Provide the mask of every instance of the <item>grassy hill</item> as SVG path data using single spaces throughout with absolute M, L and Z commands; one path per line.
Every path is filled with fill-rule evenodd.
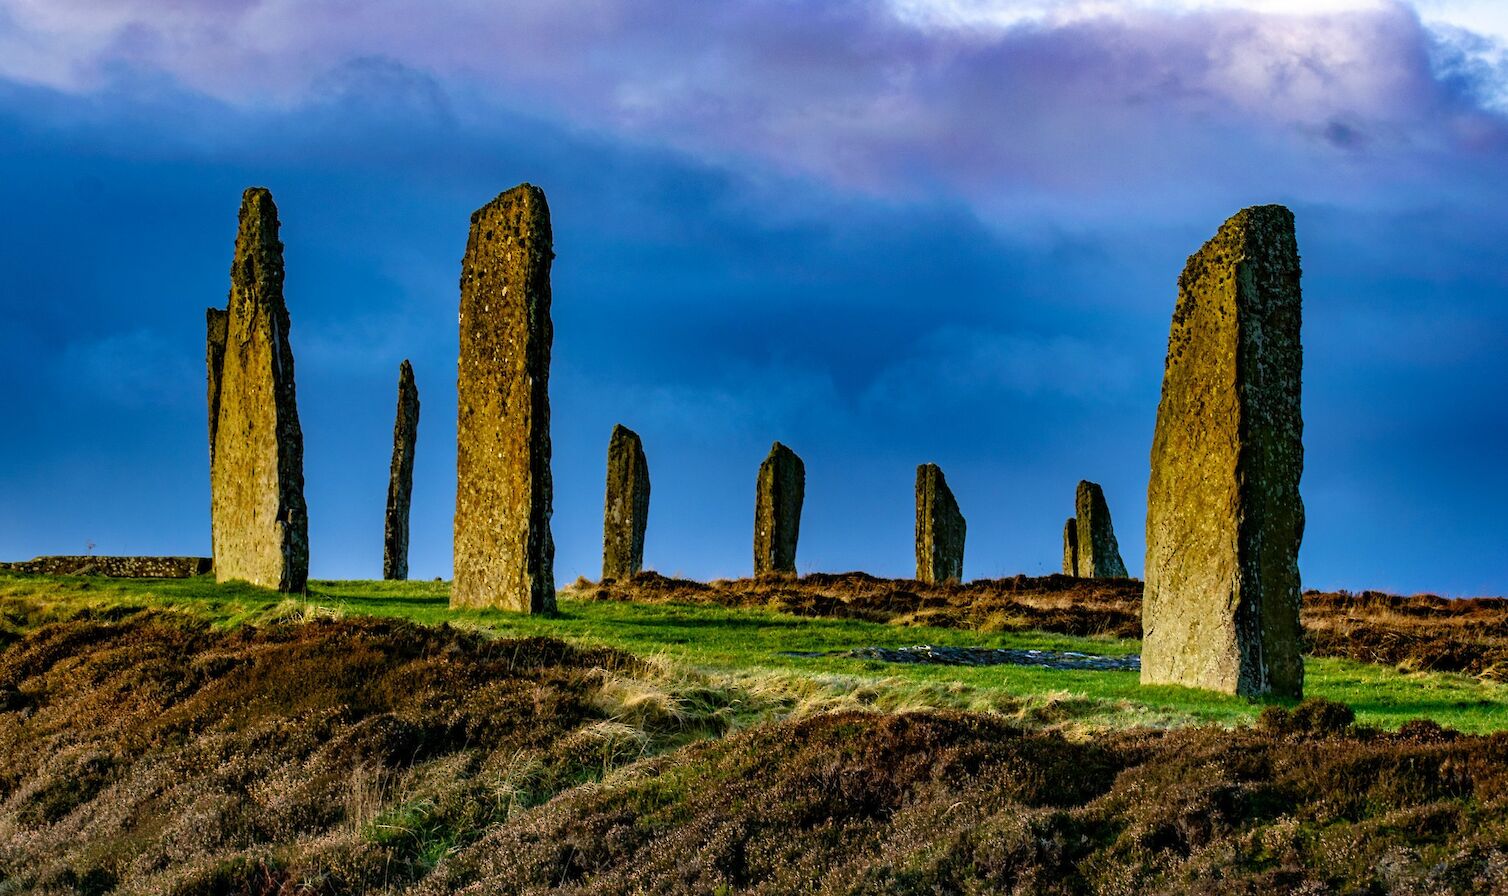
M 908 665 L 803 653 L 922 643 L 1128 654 L 1126 586 L 1076 596 L 1052 582 L 989 583 L 932 594 L 913 584 L 824 577 L 773 583 L 582 583 L 563 594 L 557 618 L 449 612 L 445 583 L 318 582 L 300 599 L 203 579 L 151 581 L 0 576 L 0 893 L 272 894 L 277 893 L 1021 893 L 1504 892 L 1508 875 L 1508 736 L 1470 733 L 1508 729 L 1508 694 L 1492 673 L 1416 671 L 1329 655 L 1309 659 L 1308 692 L 1323 700 L 1272 706 L 1176 688 L 1139 689 L 1134 672 Z M 1376 644 L 1405 637 L 1365 600 L 1326 610 L 1325 630 L 1367 619 Z

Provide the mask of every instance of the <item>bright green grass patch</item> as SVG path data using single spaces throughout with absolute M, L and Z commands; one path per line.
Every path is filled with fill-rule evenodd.
M 747 696 L 746 721 L 860 706 L 891 710 L 931 707 L 1000 712 L 1031 724 L 1080 729 L 1207 722 L 1234 724 L 1252 720 L 1263 703 L 1178 687 L 1141 687 L 1134 672 L 1066 671 L 1016 666 L 967 667 L 897 664 L 833 657 L 801 658 L 781 654 L 921 644 L 1070 650 L 1096 654 L 1135 653 L 1138 641 L 1075 637 L 1037 632 L 997 633 L 799 617 L 771 612 L 684 605 L 581 601 L 562 595 L 559 616 L 547 617 L 449 609 L 447 582 L 310 582 L 310 595 L 294 598 L 243 585 L 218 585 L 208 578 L 180 580 L 125 580 L 0 576 L 0 600 L 12 621 L 22 605 L 32 621 L 67 617 L 83 611 L 115 612 L 144 607 L 176 610 L 223 625 L 306 619 L 326 615 L 364 615 L 405 618 L 424 624 L 449 624 L 510 636 L 551 636 L 574 642 L 610 645 L 662 663 L 668 676 L 699 676 L 718 688 L 731 688 Z M 1422 716 L 1466 732 L 1508 730 L 1508 686 L 1457 674 L 1400 672 L 1394 668 L 1336 659 L 1307 658 L 1306 693 L 1348 703 L 1361 723 L 1389 728 Z

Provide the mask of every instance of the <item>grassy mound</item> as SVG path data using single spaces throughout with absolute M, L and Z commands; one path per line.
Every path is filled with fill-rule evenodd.
M 596 787 L 571 792 L 460 851 L 417 889 L 427 896 L 449 893 L 873 894 L 926 893 L 992 894 L 1501 893 L 1508 885 L 1508 738 L 1457 736 L 1424 722 L 1391 735 L 1353 728 L 1343 706 L 1317 703 L 1268 713 L 1259 728 L 1120 732 L 1083 742 L 1017 728 L 992 717 L 960 714 L 835 714 L 748 732 L 634 766 Z
M 651 688 L 625 694 L 621 681 L 646 674 L 643 664 L 619 651 L 576 648 L 551 639 L 497 640 L 449 629 L 378 620 L 323 621 L 221 630 L 149 612 L 118 622 L 80 620 L 42 626 L 0 653 L 0 878 L 7 892 L 188 893 L 280 892 L 311 881 L 339 881 L 336 892 L 356 892 L 415 879 L 451 850 L 511 815 L 649 752 L 722 730 L 717 708 L 681 701 L 673 713 Z

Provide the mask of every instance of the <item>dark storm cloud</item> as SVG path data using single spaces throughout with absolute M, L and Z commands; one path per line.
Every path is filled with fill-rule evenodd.
M 1497 446 L 1508 433 L 1505 366 L 1508 142 L 1481 51 L 1462 35 L 1426 30 L 1404 6 L 1312 17 L 1148 13 L 1006 29 L 920 28 L 864 3 L 510 4 L 507 13 L 453 5 L 295 3 L 58 3 L 49 22 L 0 17 L 0 48 L 54 52 L 0 63 L 16 80 L 0 83 L 0 177 L 9 214 L 0 228 L 6 378 L 22 385 L 12 421 L 29 434 L 0 448 L 8 496 L 0 546 L 8 554 L 79 549 L 85 537 L 110 550 L 202 551 L 207 506 L 201 383 L 203 307 L 223 301 L 237 195 L 250 182 L 271 185 L 282 208 L 317 575 L 372 575 L 377 567 L 396 363 L 412 356 L 426 406 L 415 493 L 414 574 L 448 575 L 453 452 L 456 275 L 469 211 L 522 179 L 547 188 L 556 228 L 556 528 L 562 580 L 595 571 L 606 433 L 619 420 L 642 433 L 656 477 L 647 559 L 663 571 L 709 576 L 746 570 L 754 468 L 775 437 L 802 452 L 811 478 L 800 566 L 908 573 L 914 464 L 941 462 L 969 520 L 968 575 L 1047 571 L 1079 477 L 1105 483 L 1129 565 L 1138 568 L 1148 446 L 1176 277 L 1184 258 L 1240 205 L 1281 200 L 1296 208 L 1305 265 L 1309 530 L 1303 568 L 1312 584 L 1504 592 L 1503 529 L 1462 522 L 1464 508 L 1508 499 Z

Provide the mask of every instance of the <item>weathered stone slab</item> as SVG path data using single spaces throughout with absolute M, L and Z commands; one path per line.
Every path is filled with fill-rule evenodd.
M 1078 576 L 1078 555 L 1077 522 L 1076 517 L 1069 517 L 1065 524 L 1063 536 L 1063 574 L 1069 576 Z
M 177 556 L 108 556 L 86 555 L 54 555 L 37 557 L 27 561 L 0 563 L 0 571 L 42 575 L 89 575 L 122 578 L 184 578 L 210 573 L 213 567 L 212 559 L 207 557 Z
M 211 307 L 206 310 L 207 346 L 206 350 L 207 386 L 210 462 L 213 467 L 219 419 L 221 381 L 226 345 L 228 315 L 227 310 Z
M 217 421 L 212 431 L 212 544 L 218 581 L 240 580 L 290 593 L 305 590 L 308 567 L 307 511 L 303 491 L 303 442 L 296 404 L 293 357 L 289 341 L 289 317 L 283 296 L 284 269 L 277 211 L 269 190 L 251 187 L 243 193 L 225 324 L 224 352 L 219 365 L 219 387 L 210 384 L 212 406 L 218 394 Z M 209 315 L 212 380 L 216 314 Z
M 776 440 L 760 468 L 757 480 L 754 534 L 754 570 L 756 575 L 775 573 L 794 573 L 801 512 L 804 495 L 804 463 L 791 449 Z
M 503 193 L 473 214 L 460 282 L 460 352 L 458 376 L 458 475 L 454 536 L 454 574 L 451 607 L 495 608 L 524 612 L 554 612 L 555 604 L 553 569 L 551 448 L 548 384 L 552 339 L 550 268 L 554 257 L 549 212 L 543 190 L 523 183 Z
M 630 577 L 642 570 L 644 543 L 650 496 L 650 481 L 647 461 L 640 438 L 635 432 L 619 424 L 613 427 L 608 450 L 604 528 L 602 577 L 604 581 Z
M 916 579 L 931 584 L 962 581 L 966 526 L 964 518 L 940 468 L 931 463 L 918 466 L 916 477 Z
M 420 409 L 419 396 L 410 361 L 404 360 L 400 364 L 394 438 L 385 519 L 384 542 L 384 578 L 388 580 L 406 580 L 408 576 L 408 557 L 413 469 Z
M 1114 533 L 1110 513 L 1101 488 L 1098 484 L 1081 480 L 1077 486 L 1075 499 L 1076 519 L 1077 576 L 1087 578 L 1124 578 L 1128 576 Z
M 1188 262 L 1180 278 L 1151 458 L 1143 626 L 1143 683 L 1175 683 L 1246 695 L 1301 696 L 1303 680 L 1298 555 L 1305 515 L 1298 488 L 1302 470 L 1300 263 L 1291 211 L 1277 205 L 1249 208 L 1232 217 Z

